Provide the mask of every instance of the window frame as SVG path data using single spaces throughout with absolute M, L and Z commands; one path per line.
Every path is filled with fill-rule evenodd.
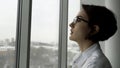
M 17 24 L 16 39 L 16 66 L 14 67 L 19 68 L 29 68 L 29 61 L 30 49 L 30 45 L 29 47 L 30 43 L 30 38 L 31 24 L 31 14 L 32 4 L 32 0 L 18 0 L 18 5 L 17 20 Z
M 67 37 L 68 33 L 67 35 L 68 25 L 68 0 L 60 0 L 60 13 L 59 17 L 60 15 L 59 19 L 60 17 L 59 22 L 59 50 L 58 63 L 58 68 L 67 68 Z M 67 9 L 66 10 L 66 8 L 67 8 Z

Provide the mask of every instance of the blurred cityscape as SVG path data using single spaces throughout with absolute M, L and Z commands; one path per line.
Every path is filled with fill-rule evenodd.
M 38 42 L 34 41 L 34 43 L 32 40 L 31 44 L 30 59 L 30 68 L 58 68 L 58 44 L 52 43 L 48 43 Z M 15 57 L 16 59 L 15 55 L 16 57 L 15 52 L 16 54 L 15 49 L 16 51 L 15 46 L 15 39 L 13 38 L 9 39 L 1 40 L 0 43 L 0 68 L 15 68 Z M 67 56 L 68 55 L 67 59 L 68 63 L 68 67 L 69 66 L 71 61 L 72 61 L 73 56 L 77 53 L 78 53 L 78 47 L 74 44 L 69 44 L 68 47 L 68 52 Z

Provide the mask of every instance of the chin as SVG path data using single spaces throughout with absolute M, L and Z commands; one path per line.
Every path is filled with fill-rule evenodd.
M 70 35 L 69 40 L 75 41 L 75 39 L 71 36 Z

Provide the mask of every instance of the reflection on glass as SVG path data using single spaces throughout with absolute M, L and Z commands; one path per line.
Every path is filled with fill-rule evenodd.
M 70 40 L 69 39 L 70 33 L 70 29 L 69 25 L 73 20 L 74 18 L 80 10 L 80 0 L 69 0 L 69 1 L 68 5 L 69 3 L 68 7 L 69 5 L 68 12 L 68 41 L 67 54 L 68 55 L 67 58 L 67 67 L 70 68 L 71 68 L 71 63 L 73 59 L 74 56 L 78 53 L 79 49 L 77 48 L 79 48 L 77 44 L 74 42 Z
M 0 68 L 15 68 L 15 50 L 16 52 L 15 47 L 15 43 L 16 31 L 16 27 L 17 13 L 17 0 L 0 0 Z
M 57 68 L 58 66 L 58 36 L 59 32 L 58 34 L 59 26 L 59 0 L 33 0 L 32 13 L 32 20 L 31 37 L 31 43 L 30 60 L 30 68 Z

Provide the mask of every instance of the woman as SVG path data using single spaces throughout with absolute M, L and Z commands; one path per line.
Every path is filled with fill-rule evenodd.
M 81 53 L 76 56 L 75 57 L 72 63 L 72 68 L 112 68 L 112 67 L 109 61 L 103 53 L 100 47 L 99 42 L 100 41 L 104 41 L 111 37 L 113 35 L 114 35 L 117 29 L 117 23 L 113 13 L 109 10 L 106 8 L 102 6 L 88 5 L 84 5 L 83 3 L 82 8 L 82 9 L 75 18 L 73 22 L 70 25 L 71 29 L 71 33 L 70 40 L 72 40 L 78 43 L 79 45 L 79 46 Z

